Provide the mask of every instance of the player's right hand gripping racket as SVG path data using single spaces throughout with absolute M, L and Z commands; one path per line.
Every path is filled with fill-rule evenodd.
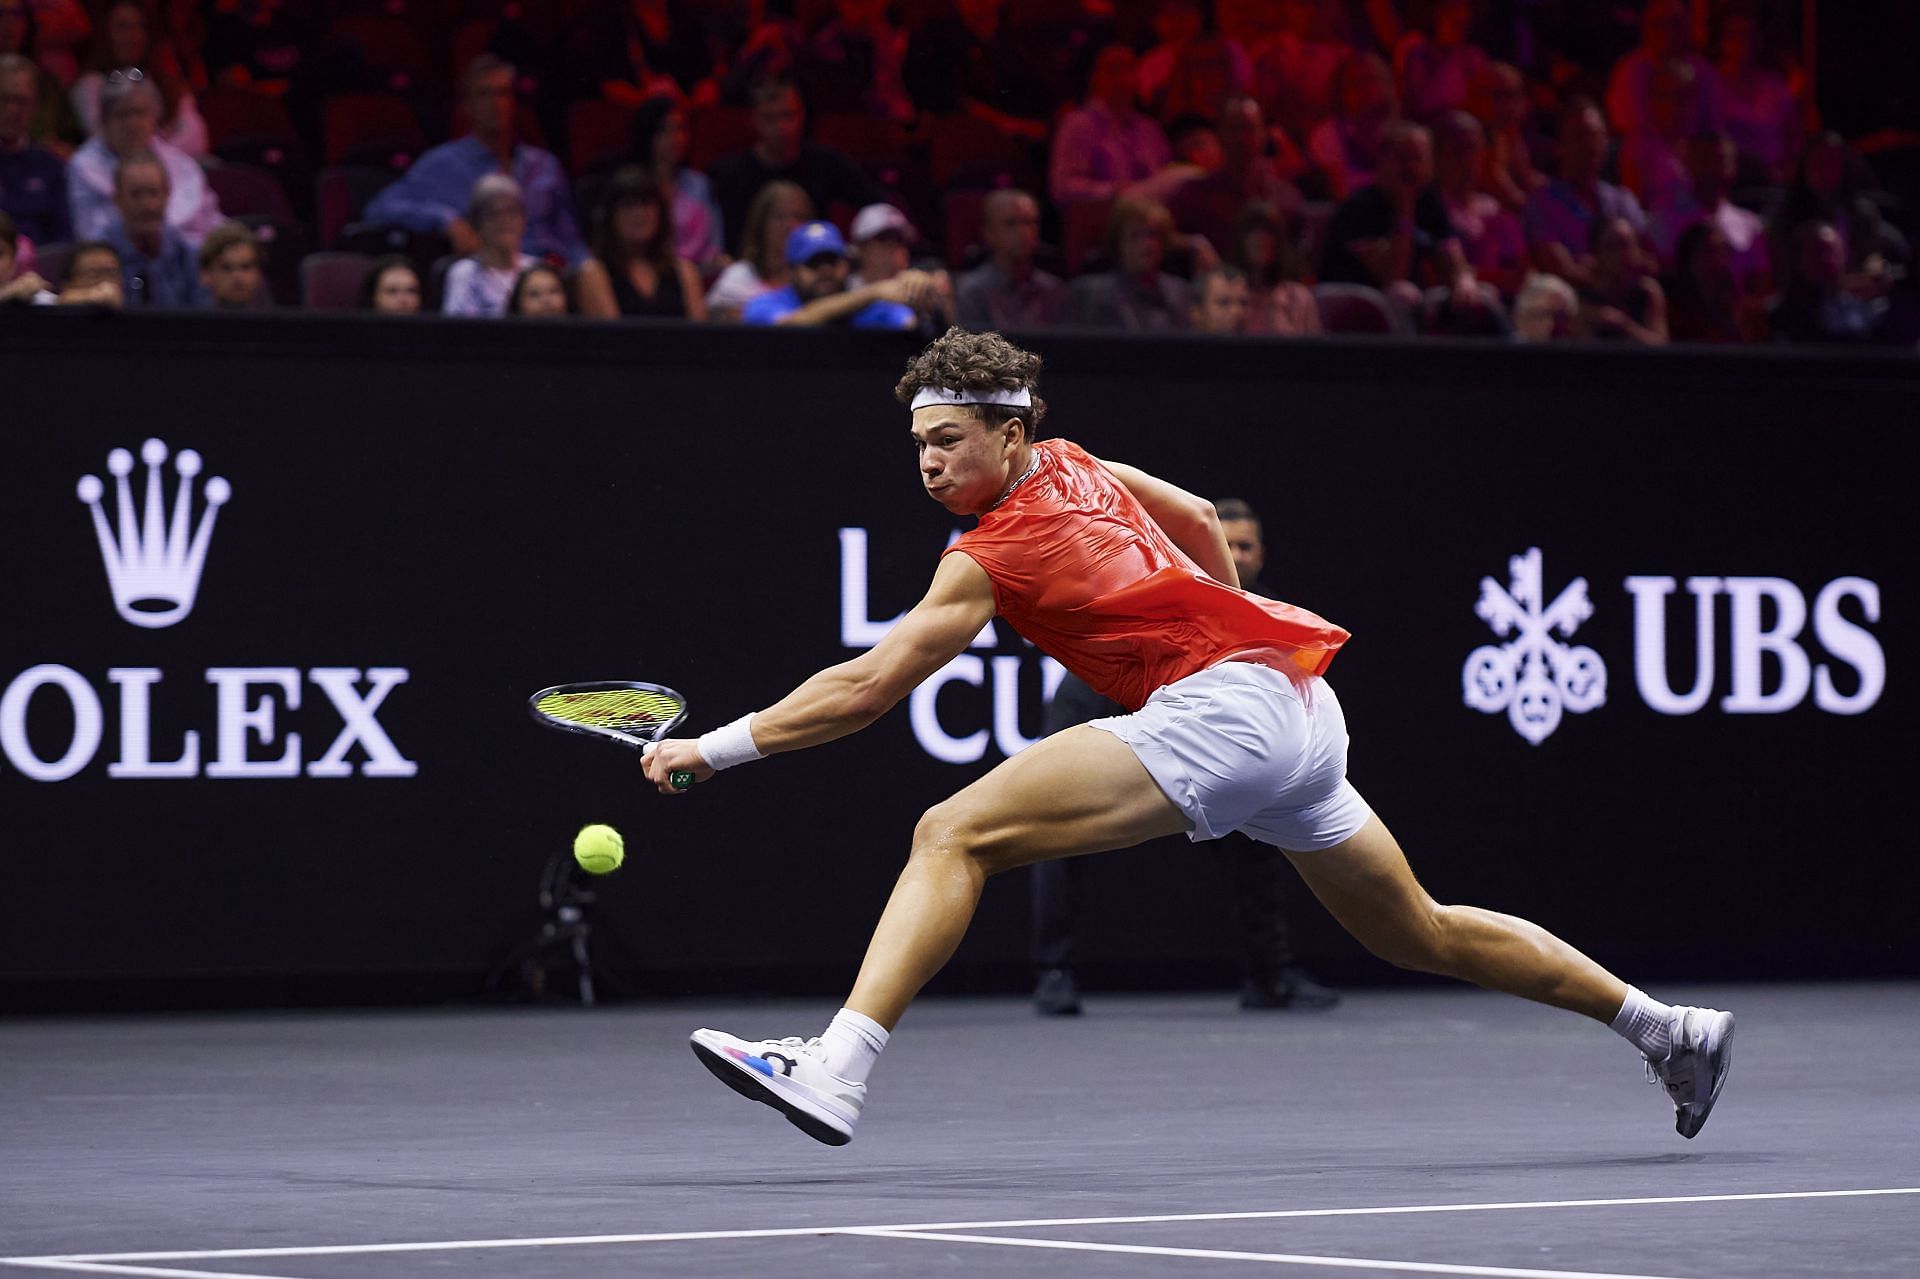
M 657 684 L 627 681 L 593 681 L 558 685 L 541 690 L 529 699 L 529 712 L 536 721 L 555 730 L 599 736 L 641 750 L 643 755 L 684 721 L 688 713 L 687 700 L 674 690 Z M 686 790 L 694 783 L 694 774 L 689 770 L 673 770 L 668 780 L 675 789 Z

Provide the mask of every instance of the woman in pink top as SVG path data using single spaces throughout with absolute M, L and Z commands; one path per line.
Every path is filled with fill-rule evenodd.
M 1720 25 L 1717 58 L 1726 131 L 1735 141 L 1744 159 L 1763 173 L 1767 182 L 1781 184 L 1789 181 L 1802 136 L 1801 107 L 1784 76 L 1759 64 L 1760 32 L 1753 14 L 1736 11 L 1727 14 Z

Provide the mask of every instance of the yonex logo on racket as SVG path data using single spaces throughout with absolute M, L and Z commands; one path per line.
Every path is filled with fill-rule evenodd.
M 97 475 L 84 475 L 77 484 L 77 497 L 89 507 L 116 610 L 128 623 L 147 628 L 165 628 L 185 619 L 193 608 L 218 508 L 231 498 L 231 486 L 223 477 L 210 477 L 204 484 L 205 501 L 198 524 L 190 530 L 194 485 L 203 465 L 198 452 L 184 448 L 173 458 L 178 480 L 171 516 L 165 509 L 163 469 L 169 450 L 161 440 L 148 438 L 140 449 L 147 471 L 143 509 L 137 513 L 130 475 L 134 466 L 132 455 L 122 447 L 110 451 L 106 464 L 117 489 L 117 536 L 100 505 L 106 488 Z
M 1536 746 L 1557 729 L 1565 711 L 1584 713 L 1605 704 L 1606 667 L 1592 648 L 1566 644 L 1553 636 L 1569 637 L 1593 614 L 1586 578 L 1577 578 L 1546 602 L 1541 550 L 1532 548 L 1509 561 L 1510 583 L 1505 589 L 1490 577 L 1483 578 L 1476 613 L 1500 637 L 1514 636 L 1503 645 L 1481 645 L 1470 654 L 1461 672 L 1465 705 L 1488 714 L 1505 711 L 1515 731 Z

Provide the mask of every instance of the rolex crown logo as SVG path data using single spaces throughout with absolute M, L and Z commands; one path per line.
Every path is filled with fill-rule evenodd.
M 137 515 L 130 475 L 134 466 L 132 455 L 123 447 L 110 451 L 106 465 L 117 486 L 117 539 L 101 506 L 105 485 L 91 473 L 78 480 L 77 495 L 90 509 L 116 609 L 127 622 L 147 628 L 164 628 L 185 619 L 193 607 L 218 508 L 232 496 L 226 479 L 212 476 L 204 484 L 204 506 L 197 526 L 189 533 L 194 484 L 203 467 L 199 453 L 183 448 L 173 459 L 179 479 L 170 520 L 165 507 L 162 472 L 169 450 L 161 440 L 149 438 L 140 449 L 147 471 L 143 509 Z

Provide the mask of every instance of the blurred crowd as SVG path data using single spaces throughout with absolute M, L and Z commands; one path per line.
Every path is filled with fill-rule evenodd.
M 1884 129 L 1866 146 L 1825 130 L 1810 89 L 1802 4 L 1771 0 L 796 0 L 0 0 L 0 303 L 259 310 L 267 307 L 925 329 L 1053 327 L 1293 336 L 1332 332 L 1554 341 L 1915 344 L 1920 306 L 1907 274 L 1920 192 L 1907 187 L 1920 137 Z

